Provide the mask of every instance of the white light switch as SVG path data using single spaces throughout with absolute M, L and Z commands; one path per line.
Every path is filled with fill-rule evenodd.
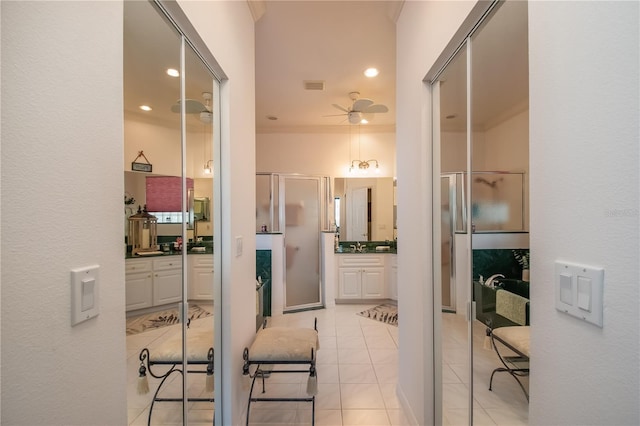
M 560 301 L 565 304 L 572 305 L 572 276 L 567 273 L 561 273 L 560 276 L 560 284 L 559 282 L 560 287 L 559 292 L 560 290 Z
M 587 277 L 578 276 L 577 282 L 578 298 L 578 307 L 583 310 L 590 312 L 591 310 L 591 279 Z
M 89 267 L 74 269 L 71 272 L 71 324 L 72 326 L 96 316 L 99 314 L 99 265 L 94 265 Z
M 571 263 L 562 261 L 555 261 L 556 291 L 556 309 L 560 311 L 568 314 L 601 327 L 603 326 L 604 272 L 602 268 Z
M 81 311 L 84 312 L 94 307 L 95 282 L 95 278 L 87 278 L 82 280 L 82 292 Z

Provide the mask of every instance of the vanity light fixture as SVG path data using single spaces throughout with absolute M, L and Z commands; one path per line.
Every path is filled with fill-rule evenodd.
M 375 163 L 375 172 L 380 173 L 378 161 L 374 159 L 364 161 L 362 160 L 352 160 L 349 170 L 350 173 L 355 173 L 356 169 L 361 173 L 366 174 L 371 165 L 371 163 Z
M 171 68 L 170 68 L 166 70 L 167 75 L 171 76 L 172 77 L 179 77 L 180 75 L 179 71 L 175 69 Z
M 150 106 L 146 105 L 143 105 L 139 106 L 140 109 L 147 112 L 151 111 L 153 109 Z
M 362 174 L 367 174 L 372 164 L 375 163 L 375 172 L 380 173 L 379 163 L 376 159 L 362 160 L 358 159 L 351 161 L 350 166 L 348 170 L 349 174 L 353 174 L 357 171 Z M 358 128 L 358 156 L 361 157 L 361 153 L 360 126 Z M 351 131 L 349 136 L 350 140 L 350 155 L 351 153 Z
M 212 174 L 213 172 L 212 160 L 209 160 L 205 163 L 204 168 L 204 173 L 207 174 Z

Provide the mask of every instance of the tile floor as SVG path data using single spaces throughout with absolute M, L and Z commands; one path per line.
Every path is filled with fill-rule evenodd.
M 408 425 L 396 395 L 398 360 L 398 329 L 354 314 L 374 305 L 339 305 L 334 308 L 296 313 L 270 318 L 270 326 L 295 326 L 312 327 L 314 317 L 318 318 L 320 345 L 317 364 L 319 393 L 316 398 L 316 425 L 368 425 Z M 474 425 L 527 425 L 528 406 L 524 396 L 514 380 L 505 373 L 496 374 L 493 393 L 487 390 L 489 374 L 499 364 L 493 351 L 483 349 L 484 327 L 479 323 L 474 332 L 475 355 L 474 388 Z M 443 314 L 443 425 L 464 425 L 468 423 L 468 412 L 465 406 L 468 390 L 465 341 L 466 327 L 461 318 L 453 314 Z M 162 342 L 173 330 L 166 328 L 127 337 L 129 425 L 146 425 L 151 394 L 138 395 L 136 391 L 139 350 L 145 346 L 152 348 Z M 261 402 L 251 404 L 251 426 L 306 425 L 311 423 L 310 403 L 298 402 Z M 301 396 L 305 394 L 307 374 L 273 374 L 267 381 L 267 394 Z M 156 405 L 153 411 L 152 425 L 181 425 L 181 404 L 164 402 Z M 189 414 L 189 425 L 211 425 L 213 410 L 208 403 L 191 403 Z M 189 385 L 190 396 L 201 394 L 204 389 L 204 375 L 196 375 Z M 167 388 L 168 392 L 180 389 L 179 374 Z M 200 327 L 208 324 L 209 318 L 192 322 L 192 327 Z M 157 382 L 150 378 L 150 386 L 153 391 Z

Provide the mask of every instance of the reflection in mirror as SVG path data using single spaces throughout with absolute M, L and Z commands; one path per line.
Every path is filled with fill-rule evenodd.
M 335 215 L 340 241 L 378 241 L 393 240 L 395 236 L 394 229 L 394 182 L 392 177 L 382 177 L 378 178 L 335 178 L 334 188 L 335 196 L 334 203 L 340 210 Z
M 152 2 L 124 1 L 124 114 L 125 148 L 124 156 L 125 216 L 130 216 L 140 206 L 148 205 L 150 212 L 157 217 L 157 251 L 144 256 L 127 254 L 125 283 L 126 291 L 128 372 L 128 407 L 135 423 L 162 424 L 192 424 L 197 409 L 198 421 L 212 424 L 214 415 L 213 297 L 214 291 L 214 260 L 218 262 L 219 253 L 214 253 L 213 242 L 217 207 L 211 200 L 215 200 L 214 178 L 220 171 L 214 169 L 219 120 L 217 81 L 193 49 Z M 152 166 L 153 173 L 131 172 L 131 161 L 142 151 Z M 188 359 L 182 355 L 183 347 L 195 356 Z M 141 104 L 149 107 L 142 111 Z M 180 88 L 184 81 L 184 94 Z

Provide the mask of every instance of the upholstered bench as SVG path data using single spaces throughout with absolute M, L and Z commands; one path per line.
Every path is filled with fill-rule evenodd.
M 266 328 L 266 321 L 258 332 L 255 339 L 250 348 L 245 348 L 243 354 L 244 363 L 243 370 L 243 375 L 251 379 L 247 411 L 246 424 L 249 424 L 250 411 L 252 402 L 312 402 L 312 425 L 315 425 L 315 398 L 317 391 L 316 353 L 319 348 L 316 318 L 314 322 L 314 328 L 298 328 L 278 327 Z M 308 373 L 309 373 L 307 384 L 307 397 L 254 397 L 253 392 L 256 379 L 261 377 L 262 383 L 262 393 L 265 393 L 265 377 L 278 373 Z M 285 365 L 285 369 L 272 369 L 277 365 Z M 256 365 L 255 372 L 251 372 L 251 365 Z M 300 365 L 309 365 L 307 369 L 301 369 Z
M 147 370 L 152 377 L 163 380 L 161 380 L 154 394 L 148 416 L 148 424 L 150 425 L 154 406 L 156 402 L 178 402 L 183 401 L 183 397 L 159 397 L 158 394 L 169 377 L 174 373 L 183 374 L 182 333 L 176 331 L 173 336 L 151 350 L 147 348 L 142 349 L 139 355 L 140 362 L 138 388 L 138 394 L 144 394 L 149 392 L 149 387 L 146 375 Z M 206 374 L 205 390 L 208 396 L 200 397 L 189 397 L 187 401 L 214 402 L 213 393 L 213 365 L 214 359 L 213 340 L 214 336 L 212 328 L 203 328 L 201 329 L 188 329 L 186 333 L 187 343 L 186 361 L 188 366 L 195 366 L 194 370 L 189 368 L 186 373 Z M 165 366 L 169 368 L 160 373 L 154 370 L 154 366 Z M 182 328 L 181 324 L 171 327 Z

